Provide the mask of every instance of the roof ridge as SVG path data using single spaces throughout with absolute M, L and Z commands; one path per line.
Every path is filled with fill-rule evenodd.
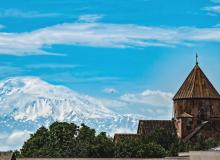
M 138 135 L 140 134 L 134 133 L 115 133 L 115 135 Z
M 195 84 L 196 80 L 195 82 L 196 76 L 198 74 L 194 74 L 194 79 L 192 91 L 192 99 L 195 91 Z M 194 72 L 196 72 L 196 67 L 198 67 L 198 63 L 194 68 Z
M 171 120 L 139 120 L 139 122 L 142 121 L 164 121 L 162 122 L 167 121 L 173 121 Z

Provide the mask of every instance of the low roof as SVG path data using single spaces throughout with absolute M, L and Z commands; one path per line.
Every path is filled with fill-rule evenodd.
M 140 120 L 138 126 L 138 130 L 137 132 L 138 134 L 148 136 L 155 132 L 156 129 L 165 129 L 170 131 L 176 134 L 176 130 L 175 128 L 174 121 L 170 120 Z

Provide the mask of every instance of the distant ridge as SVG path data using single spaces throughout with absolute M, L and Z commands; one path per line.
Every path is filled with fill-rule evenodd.
M 104 131 L 113 134 L 117 129 L 117 132 L 121 130 L 135 131 L 139 119 L 144 118 L 143 116 L 135 115 L 136 114 L 123 115 L 116 113 L 105 106 L 101 100 L 86 95 L 82 95 L 74 91 L 63 86 L 58 86 L 50 84 L 38 78 L 34 77 L 15 77 L 0 82 L 0 130 L 11 132 L 15 130 L 24 130 L 33 131 L 42 125 L 48 126 L 51 123 L 55 121 L 60 121 L 73 122 L 77 124 L 84 123 L 89 126 L 96 129 L 98 131 Z

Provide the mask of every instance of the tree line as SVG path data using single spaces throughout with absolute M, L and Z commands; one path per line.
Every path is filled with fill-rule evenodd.
M 50 125 L 48 129 L 43 126 L 38 129 L 34 134 L 31 134 L 30 138 L 25 142 L 20 151 L 15 151 L 16 157 L 45 158 L 68 158 L 72 157 L 89 158 L 151 158 L 149 157 L 158 158 L 168 156 L 177 156 L 178 152 L 182 152 L 192 150 L 205 150 L 214 147 L 218 145 L 212 138 L 206 139 L 200 135 L 197 136 L 196 141 L 192 142 L 184 143 L 179 139 L 177 138 L 176 134 L 164 129 L 160 129 L 156 130 L 153 134 L 147 137 L 143 137 L 139 139 L 122 139 L 118 142 L 114 143 L 113 139 L 104 132 L 96 134 L 95 130 L 82 123 L 80 127 L 73 123 L 61 122 L 55 122 Z

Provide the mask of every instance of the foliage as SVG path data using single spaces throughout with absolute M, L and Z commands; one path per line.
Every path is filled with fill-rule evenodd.
M 144 141 L 135 139 L 125 139 L 120 141 L 116 144 L 115 149 L 114 157 L 119 158 L 147 158 L 145 157 L 152 158 L 152 157 L 155 158 L 165 157 L 166 155 L 166 151 L 161 145 L 154 143 L 145 143 Z
M 157 144 L 160 144 L 164 149 L 168 150 L 175 144 L 173 143 L 177 143 L 178 139 L 179 140 L 176 135 L 177 134 L 172 133 L 170 130 L 162 129 L 156 129 L 154 133 L 148 137 L 146 137 L 147 141 L 153 142 Z
M 16 157 L 43 157 L 68 158 L 72 157 L 89 158 L 113 158 L 111 157 L 120 158 L 158 158 L 168 156 L 176 156 L 180 152 L 185 152 L 191 150 L 206 150 L 217 146 L 218 144 L 212 138 L 206 139 L 202 135 L 197 135 L 196 139 L 192 142 L 185 143 L 181 140 L 177 138 L 176 134 L 164 129 L 160 129 L 156 130 L 153 134 L 147 137 L 142 137 L 137 139 L 127 138 L 121 139 L 116 143 L 114 143 L 112 138 L 107 136 L 105 132 L 98 133 L 97 135 L 95 130 L 90 128 L 84 124 L 78 126 L 73 123 L 59 122 L 55 122 L 50 125 L 48 129 L 42 126 L 33 134 L 30 137 L 24 144 L 20 151 L 15 151 Z
M 20 158 L 21 156 L 21 155 L 20 151 L 16 150 L 14 151 L 15 157 Z
M 78 128 L 74 123 L 58 122 L 54 122 L 49 128 L 49 137 L 48 146 L 50 153 L 49 157 L 74 157 L 77 155 L 76 152 L 75 147 L 76 143 L 76 139 Z
M 77 137 L 76 140 L 77 138 L 77 144 L 76 146 L 78 154 L 78 157 L 93 157 L 92 151 L 95 139 L 95 131 L 94 129 L 90 129 L 89 127 L 84 124 L 82 124 Z
M 114 149 L 114 143 L 112 138 L 107 137 L 105 132 L 101 132 L 100 134 L 96 136 L 95 142 L 93 146 L 93 152 L 94 157 L 99 158 L 109 158 L 113 157 Z
M 37 130 L 35 134 L 31 134 L 30 139 L 26 142 L 24 144 L 21 150 L 21 156 L 26 157 L 46 157 L 48 153 L 47 154 L 48 149 L 47 151 L 48 146 L 47 146 L 49 139 L 48 140 L 49 134 L 48 129 L 42 126 Z
M 115 148 L 114 157 L 119 158 L 134 158 L 139 156 L 137 154 L 140 147 L 139 147 L 141 143 L 139 140 L 131 139 L 121 139 L 116 145 L 115 143 Z
M 200 134 L 198 134 L 195 139 L 194 145 L 193 145 L 192 149 L 195 150 L 207 150 L 211 148 L 217 147 L 219 145 L 213 138 L 209 138 L 207 139 Z
M 102 132 L 96 136 L 96 131 L 83 124 L 79 127 L 73 123 L 59 122 L 55 122 L 50 125 L 49 129 L 42 127 L 37 130 L 35 134 L 31 135 L 30 139 L 25 142 L 20 152 L 18 151 L 14 152 L 18 155 L 22 157 L 55 157 L 59 158 L 60 157 L 64 158 L 73 157 L 113 157 L 114 148 L 114 144 L 112 138 L 106 136 L 106 133 Z
M 138 157 L 141 158 L 147 157 L 150 158 L 158 158 L 165 157 L 166 155 L 166 150 L 159 144 L 153 143 L 149 143 L 147 144 L 141 144 L 139 147 L 139 149 L 137 153 Z

